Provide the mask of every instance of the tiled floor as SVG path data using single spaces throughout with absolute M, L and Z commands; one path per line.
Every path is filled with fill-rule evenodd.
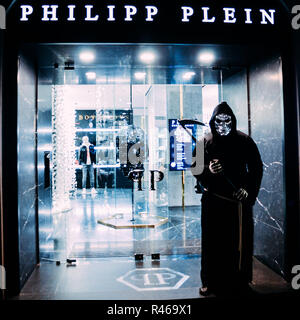
M 68 266 L 64 264 L 57 266 L 53 263 L 44 262 L 36 269 L 16 300 L 158 300 L 191 299 L 200 298 L 198 290 L 201 284 L 199 273 L 200 269 L 200 257 L 196 255 L 179 255 L 177 256 L 161 256 L 160 261 L 153 261 L 147 255 L 142 262 L 135 262 L 133 258 L 84 259 L 78 260 L 76 266 Z M 290 286 L 280 277 L 254 258 L 254 270 L 253 289 L 260 295 L 289 292 Z
M 162 254 L 200 254 L 200 239 L 201 235 L 200 216 L 201 208 L 198 206 L 186 207 L 184 211 L 181 207 L 172 208 L 160 207 L 152 210 L 149 214 L 168 218 L 168 222 L 154 228 L 120 229 L 116 229 L 97 223 L 101 219 L 105 219 L 109 216 L 117 213 L 130 223 L 131 215 L 131 189 L 108 189 L 106 192 L 102 189 L 97 189 L 97 194 L 93 196 L 89 193 L 83 198 L 80 189 L 72 200 L 72 210 L 53 215 L 53 220 L 48 219 L 49 222 L 54 221 L 49 225 L 43 225 L 39 231 L 49 233 L 39 238 L 47 239 L 46 247 L 42 242 L 40 248 L 43 256 L 58 259 L 63 259 L 71 257 L 80 258 L 124 257 L 131 256 L 137 252 L 143 252 L 149 254 L 155 252 L 159 252 Z
M 54 259 L 59 259 L 62 263 L 58 266 L 53 262 L 42 260 L 41 264 L 33 273 L 16 300 L 157 300 L 192 299 L 200 298 L 199 293 L 200 281 L 201 243 L 200 206 L 181 208 L 163 208 L 158 212 L 151 213 L 169 218 L 169 222 L 153 229 L 116 229 L 97 223 L 98 219 L 102 219 L 111 214 L 120 213 L 131 219 L 131 203 L 130 190 L 110 190 L 106 192 L 102 189 L 94 196 L 88 193 L 84 198 L 79 191 L 73 199 L 73 210 L 53 215 L 53 225 L 43 226 L 44 230 L 49 233 L 48 242 L 53 248 L 49 255 L 41 250 L 44 255 Z M 282 293 L 290 291 L 289 285 L 280 277 L 254 258 L 254 270 L 253 289 L 259 295 Z M 134 262 L 134 253 L 142 253 L 146 255 L 143 262 Z M 160 261 L 152 261 L 150 255 L 157 252 L 161 253 Z M 74 258 L 78 261 L 74 266 L 65 264 L 66 258 Z

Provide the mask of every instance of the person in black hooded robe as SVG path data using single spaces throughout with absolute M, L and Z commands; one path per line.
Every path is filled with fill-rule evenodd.
M 249 284 L 252 280 L 253 231 L 254 227 L 252 213 L 252 209 L 259 191 L 263 172 L 263 164 L 257 147 L 252 138 L 236 129 L 236 118 L 232 110 L 226 102 L 222 102 L 214 110 L 210 122 L 211 133 L 204 137 L 204 169 L 201 174 L 195 176 L 204 191 L 201 199 L 202 207 L 201 223 L 202 227 L 202 244 L 201 273 L 202 287 L 199 291 L 201 295 L 207 295 L 211 293 L 237 293 L 249 289 Z

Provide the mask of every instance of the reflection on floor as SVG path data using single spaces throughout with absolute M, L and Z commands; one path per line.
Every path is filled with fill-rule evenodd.
M 140 253 L 149 254 L 158 252 L 161 254 L 200 254 L 200 238 L 201 234 L 200 221 L 200 206 L 188 207 L 184 210 L 180 207 L 173 208 L 161 207 L 150 213 L 152 214 L 164 217 L 168 217 L 168 222 L 155 228 L 127 229 L 116 229 L 96 223 L 100 219 L 104 219 L 109 216 L 117 213 L 126 216 L 130 221 L 132 212 L 131 189 L 109 189 L 106 191 L 102 189 L 97 189 L 98 193 L 94 195 L 87 193 L 84 197 L 79 191 L 72 201 L 74 210 L 53 215 L 53 232 L 49 240 L 54 242 L 54 255 L 48 255 L 48 257 L 56 259 L 75 258 L 94 258 L 132 256 L 136 253 Z
M 107 190 L 99 189 L 95 196 L 88 193 L 84 196 L 78 191 L 73 200 L 73 210 L 59 214 L 53 215 L 53 229 L 49 234 L 49 241 L 54 249 L 54 255 L 48 250 L 49 258 L 62 261 L 60 265 L 43 260 L 33 273 L 20 294 L 16 299 L 23 300 L 57 299 L 70 300 L 141 300 L 190 299 L 199 298 L 201 250 L 200 206 L 188 207 L 184 210 L 180 207 L 174 208 L 162 207 L 150 213 L 168 218 L 168 223 L 162 225 L 157 228 L 143 229 L 116 229 L 96 223 L 99 220 L 113 214 L 125 215 L 131 220 L 132 206 L 131 190 L 113 189 Z M 254 274 L 253 289 L 260 294 L 268 293 L 285 292 L 289 290 L 288 284 L 280 277 L 254 258 Z M 134 253 L 143 253 L 145 257 L 144 261 L 134 262 Z M 74 258 L 78 261 L 73 267 L 65 263 L 67 258 Z M 160 253 L 160 261 L 155 261 L 150 258 L 152 253 Z
M 175 255 L 171 256 L 161 256 L 161 261 L 153 261 L 148 257 L 142 262 L 135 262 L 133 258 L 80 259 L 75 266 L 69 267 L 63 264 L 59 266 L 49 262 L 43 262 L 34 272 L 20 294 L 16 299 L 21 300 L 74 300 L 152 300 L 189 299 L 200 298 L 198 289 L 201 285 L 199 270 L 201 258 L 197 255 Z M 270 293 L 277 294 L 291 291 L 289 285 L 279 276 L 254 258 L 254 271 L 253 288 L 259 297 Z

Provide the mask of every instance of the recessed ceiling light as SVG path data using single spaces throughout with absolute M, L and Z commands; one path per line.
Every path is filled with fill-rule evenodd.
M 151 51 L 145 51 L 140 54 L 140 60 L 145 63 L 149 64 L 155 61 L 156 57 L 155 53 Z
M 86 74 L 85 74 L 88 80 L 95 80 L 96 78 L 96 73 L 94 72 L 86 72 Z
M 210 64 L 215 61 L 215 56 L 213 52 L 209 51 L 203 51 L 205 52 L 201 52 L 198 57 L 198 61 L 201 63 L 206 64 Z
M 146 73 L 144 72 L 135 72 L 135 74 L 134 75 L 137 80 L 144 80 L 146 76 Z
M 195 77 L 195 72 L 185 72 L 183 75 L 183 79 L 186 80 L 190 80 L 194 75 Z
M 95 56 L 94 52 L 90 51 L 82 51 L 79 56 L 80 60 L 85 63 L 89 63 L 94 61 L 95 60 Z

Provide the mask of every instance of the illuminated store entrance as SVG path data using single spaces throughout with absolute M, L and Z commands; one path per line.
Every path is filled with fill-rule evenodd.
M 293 244 L 298 235 L 297 222 L 298 196 L 293 184 L 299 165 L 297 160 L 297 85 L 293 51 L 294 37 L 290 14 L 282 2 L 237 3 L 231 8 L 222 1 L 212 1 L 208 7 L 199 7 L 195 0 L 185 5 L 158 1 L 152 6 L 142 0 L 131 4 L 96 2 L 92 4 L 76 0 L 71 3 L 49 5 L 40 1 L 29 3 L 14 1 L 6 8 L 6 26 L 0 33 L 0 74 L 3 80 L 0 101 L 2 108 L 2 153 L 1 262 L 7 271 L 7 287 L 10 294 L 19 293 L 30 277 L 35 281 L 46 270 L 46 278 L 53 279 L 52 269 L 63 271 L 55 265 L 56 259 L 69 266 L 65 258 L 76 258 L 80 273 L 82 265 L 89 265 L 108 279 L 113 262 L 130 261 L 130 269 L 135 263 L 134 254 L 145 254 L 145 270 L 152 262 L 152 252 L 161 254 L 161 269 L 166 268 L 189 275 L 189 268 L 177 269 L 177 259 L 201 261 L 202 252 L 201 207 L 202 195 L 190 168 L 194 147 L 191 135 L 198 139 L 210 130 L 208 125 L 214 107 L 225 100 L 237 117 L 237 129 L 249 135 L 257 145 L 263 164 L 263 178 L 257 199 L 253 208 L 254 256 L 277 272 L 288 278 L 298 252 Z M 114 281 L 128 273 L 122 268 L 113 274 Z M 71 283 L 68 277 L 76 268 L 64 268 L 67 274 L 64 279 Z M 91 273 L 85 269 L 87 278 L 100 287 Z M 199 281 L 199 265 L 192 272 Z M 107 261 L 107 272 L 97 266 Z M 189 120 L 185 130 L 180 123 L 182 119 Z M 174 265 L 163 264 L 165 260 L 175 261 Z M 220 223 L 224 235 L 228 230 Z
M 136 253 L 151 254 L 201 254 L 201 248 L 201 195 L 195 191 L 196 180 L 189 169 L 194 145 L 190 136 L 177 122 L 181 119 L 199 120 L 207 126 L 190 125 L 188 131 L 198 138 L 209 131 L 208 123 L 214 107 L 221 101 L 227 101 L 236 114 L 239 130 L 249 134 L 249 123 L 247 69 L 230 64 L 231 53 L 235 48 L 226 51 L 224 46 L 174 45 L 153 45 L 39 45 L 40 61 L 38 83 L 37 142 L 38 168 L 38 203 L 40 256 L 49 259 L 82 258 L 94 258 L 118 256 L 132 256 Z

